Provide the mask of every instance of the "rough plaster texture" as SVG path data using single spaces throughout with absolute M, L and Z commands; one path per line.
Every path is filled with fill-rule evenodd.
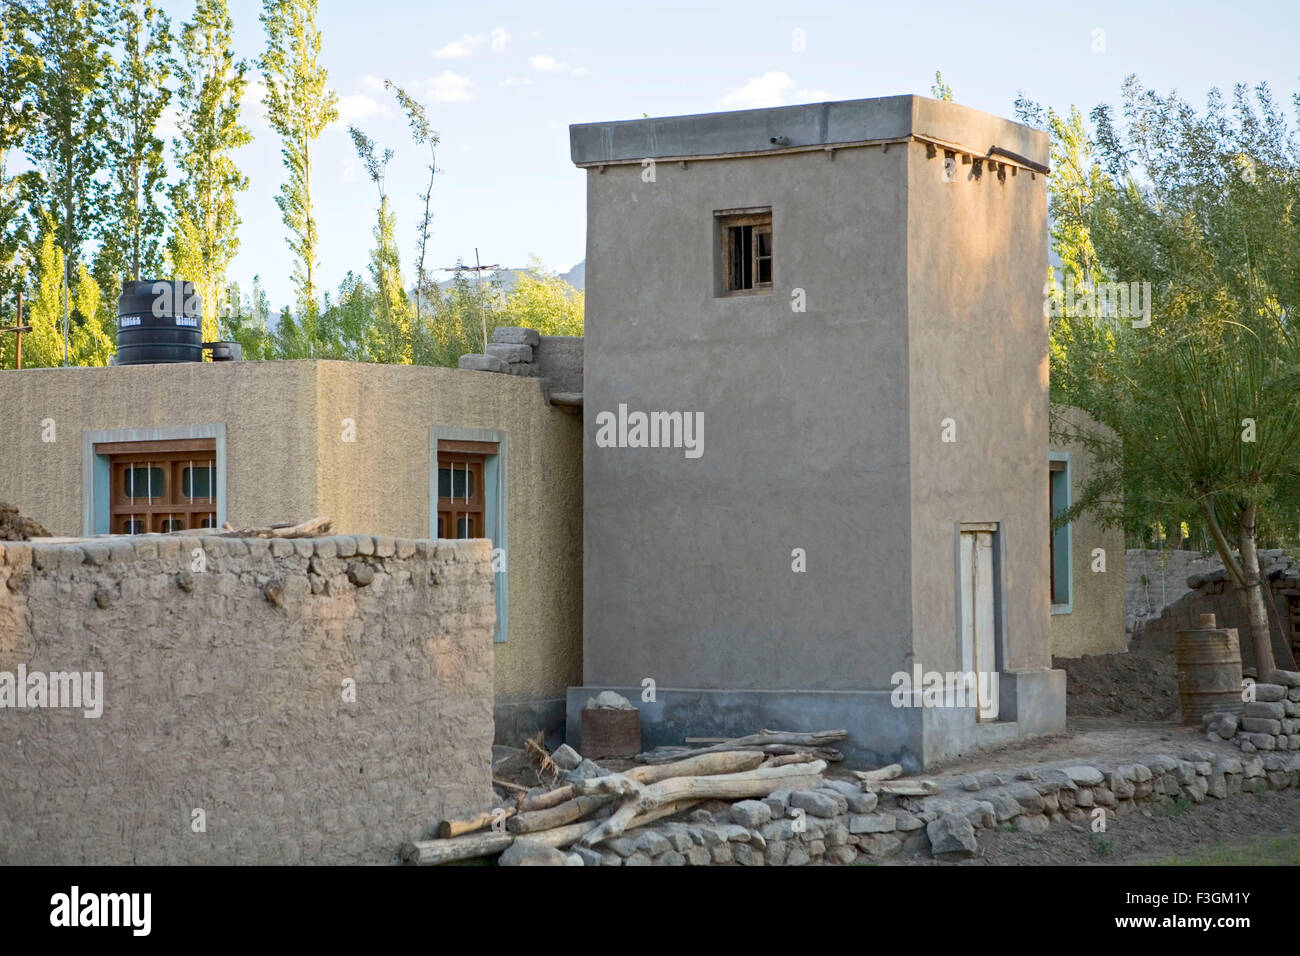
M 227 429 L 227 518 L 236 528 L 328 514 L 335 531 L 421 537 L 429 536 L 430 425 L 504 430 L 509 440 L 509 640 L 495 646 L 497 701 L 524 702 L 559 698 L 580 674 L 582 513 L 581 428 L 578 418 L 546 404 L 538 380 L 438 368 L 321 361 L 294 361 L 25 370 L 0 374 L 0 500 L 10 501 L 58 535 L 81 534 L 81 437 L 84 430 L 155 427 L 223 422 Z M 56 442 L 42 442 L 42 420 L 55 419 Z M 344 418 L 355 422 L 356 442 L 342 441 Z
M 1053 656 L 1067 658 L 1123 652 L 1127 646 L 1125 622 L 1126 562 L 1123 531 L 1118 527 L 1103 529 L 1095 515 L 1085 514 L 1071 523 L 1072 599 L 1069 613 L 1052 613 L 1050 620 L 1051 652 Z M 1094 474 L 1094 455 L 1078 441 L 1065 442 L 1053 440 L 1052 451 L 1068 452 L 1071 496 L 1073 502 Z M 1071 430 L 1081 427 L 1100 428 L 1087 414 L 1076 408 L 1057 406 L 1055 411 Z M 1093 551 L 1100 547 L 1105 553 L 1105 572 L 1093 571 Z
M 640 163 L 589 168 L 584 477 L 585 536 L 584 679 L 588 686 L 638 686 L 646 676 L 669 688 L 803 692 L 883 690 L 899 669 L 957 669 L 957 553 L 959 522 L 999 522 L 1006 546 L 1000 670 L 1035 672 L 1049 668 L 1046 459 L 1048 447 L 1047 330 L 1040 297 L 1046 268 L 1046 181 L 1026 170 L 975 177 L 961 164 L 954 183 L 942 179 L 943 155 L 914 140 L 882 146 L 657 164 L 655 182 L 644 182 Z M 995 144 L 1046 162 L 1047 137 L 1016 124 L 950 104 L 907 98 L 578 127 L 571 138 L 576 162 L 618 162 L 625 154 L 704 156 L 760 149 L 761 139 L 788 132 L 794 146 L 926 133 L 982 153 Z M 718 297 L 715 211 L 771 205 L 773 220 L 773 291 L 765 294 Z M 673 449 L 596 447 L 596 415 L 624 403 L 632 410 L 699 411 L 704 415 L 704 455 L 692 460 Z M 1060 703 L 1045 705 L 1044 726 L 1064 725 L 1063 684 L 1045 682 Z M 792 573 L 793 548 L 806 549 L 808 573 Z M 957 443 L 940 442 L 944 418 L 956 419 Z M 806 313 L 791 309 L 796 289 L 806 294 Z
M 104 714 L 88 720 L 79 709 L 3 710 L 0 725 L 0 862 L 10 864 L 389 863 L 402 842 L 420 837 L 440 818 L 481 809 L 489 802 L 492 729 L 492 575 L 488 541 L 434 542 L 357 535 L 295 541 L 160 537 L 94 539 L 74 544 L 5 544 L 0 550 L 0 671 L 101 671 L 104 676 Z M 368 586 L 353 585 L 348 570 L 363 563 L 375 572 Z M 192 832 L 192 810 L 206 813 L 206 832 Z M 356 681 L 356 703 L 344 702 L 343 681 Z M 192 572 L 194 549 L 202 549 L 207 570 Z

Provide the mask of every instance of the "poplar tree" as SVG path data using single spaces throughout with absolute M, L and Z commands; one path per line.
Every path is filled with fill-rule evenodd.
M 423 205 L 423 213 L 418 230 L 418 251 L 416 263 L 416 319 L 418 325 L 423 323 L 423 304 L 428 280 L 425 265 L 432 220 L 431 197 L 436 171 L 436 150 L 440 140 L 439 134 L 430 125 L 425 107 L 409 95 L 406 91 L 389 80 L 385 80 L 385 88 L 392 90 L 410 125 L 412 138 L 417 145 L 425 146 L 429 149 L 428 182 L 424 192 L 419 195 Z
M 107 123 L 108 166 L 111 176 L 107 205 L 112 215 L 101 223 L 101 247 L 95 272 L 104 290 L 114 293 L 122 276 L 139 280 L 142 274 L 160 276 L 166 216 L 163 206 L 166 173 L 162 139 L 157 135 L 158 123 L 172 95 L 167 83 L 174 71 L 171 22 L 151 0 L 120 0 L 113 6 L 123 54 L 107 78 L 110 111 Z
M 25 150 L 42 175 L 38 205 L 54 224 L 54 236 L 68 263 L 67 276 L 71 280 L 73 263 L 80 261 L 82 247 L 97 231 L 100 206 L 99 176 L 105 168 L 106 117 L 105 76 L 111 64 L 103 31 L 104 4 L 99 0 L 46 0 L 34 23 L 34 38 L 41 60 L 30 87 L 36 121 Z
M 36 171 L 9 175 L 9 160 L 14 151 L 22 148 L 36 118 L 35 110 L 30 97 L 30 83 L 40 64 L 31 40 L 33 21 L 30 7 L 18 0 L 0 0 L 0 324 L 7 324 L 14 316 L 13 301 L 29 265 L 24 256 L 30 243 L 31 222 L 25 213 L 24 190 L 40 179 Z M 12 349 L 9 335 L 0 337 L 0 367 Z
M 375 231 L 376 246 L 373 251 L 370 270 L 376 293 L 375 320 L 367 331 L 367 351 L 373 360 L 397 364 L 411 364 L 411 334 L 409 309 L 401 276 L 400 259 L 395 239 L 395 218 L 391 212 L 384 184 L 387 166 L 394 154 L 390 148 L 378 154 L 373 140 L 354 125 L 348 129 L 358 155 L 368 175 L 378 190 L 379 203 Z
M 321 33 L 316 24 L 317 0 L 265 0 L 261 20 L 267 35 L 267 47 L 259 61 L 267 91 L 264 99 L 270 124 L 283 139 L 282 153 L 288 176 L 276 201 L 289 232 L 289 245 L 296 258 L 294 280 L 304 318 L 303 331 L 309 344 L 313 339 L 316 314 L 318 234 L 311 193 L 311 146 L 328 124 L 338 118 L 337 95 L 327 88 L 328 73 L 320 63 Z
M 170 193 L 174 228 L 168 254 L 175 274 L 195 283 L 203 303 L 203 333 L 206 340 L 221 338 L 217 320 L 225 295 L 229 265 L 239 249 L 237 195 L 248 188 L 249 182 L 236 163 L 234 152 L 252 141 L 251 132 L 240 121 L 242 97 L 246 86 L 247 61 L 235 58 L 232 48 L 233 26 L 226 0 L 198 0 L 192 21 L 185 23 L 181 31 L 177 100 L 179 108 L 178 136 L 173 143 L 181 178 Z

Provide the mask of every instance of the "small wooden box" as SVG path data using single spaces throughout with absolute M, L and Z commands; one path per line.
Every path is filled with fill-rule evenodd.
M 587 758 L 594 759 L 631 756 L 641 752 L 641 734 L 638 710 L 602 709 L 584 709 L 582 713 L 581 754 Z

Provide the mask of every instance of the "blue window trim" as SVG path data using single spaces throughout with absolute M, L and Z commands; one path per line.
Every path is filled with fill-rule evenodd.
M 1055 557 L 1055 574 L 1058 581 L 1064 579 L 1068 600 L 1064 603 L 1051 603 L 1051 614 L 1072 614 L 1073 585 L 1072 525 L 1068 524 L 1053 532 Z M 1065 462 L 1065 471 L 1051 472 L 1051 480 L 1055 482 L 1061 475 L 1060 481 L 1063 486 L 1063 497 L 1057 496 L 1058 512 L 1067 509 L 1072 504 L 1070 452 L 1049 452 L 1049 460 Z
M 506 432 L 501 430 L 433 425 L 430 429 L 429 462 L 429 538 L 437 539 L 437 450 L 439 440 L 490 442 L 497 443 L 498 453 L 485 457 L 485 530 L 495 549 L 500 547 L 505 557 L 505 568 L 494 573 L 494 598 L 496 613 L 495 643 L 505 643 L 508 639 L 508 576 L 509 558 L 508 535 L 508 440 Z
M 216 520 L 219 527 L 227 521 L 226 428 L 224 422 L 181 426 L 83 431 L 82 476 L 82 534 L 87 535 L 108 534 L 111 527 L 111 477 L 109 456 L 95 453 L 95 445 L 105 443 L 154 441 L 170 441 L 190 439 L 211 439 L 215 440 L 217 481 Z

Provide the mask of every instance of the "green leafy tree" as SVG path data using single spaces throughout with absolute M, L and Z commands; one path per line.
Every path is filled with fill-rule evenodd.
M 387 167 L 393 156 L 393 151 L 387 148 L 379 155 L 372 139 L 357 127 L 350 126 L 349 131 L 359 158 L 378 191 L 379 203 L 374 233 L 376 244 L 371 257 L 370 272 L 375 291 L 375 309 L 374 320 L 367 329 L 368 353 L 372 360 L 395 364 L 411 364 L 411 329 L 410 310 L 401 276 L 400 258 L 395 241 L 395 224 L 384 185 Z
M 107 111 L 105 76 L 111 64 L 103 28 L 105 5 L 101 0 L 45 0 L 34 24 L 34 38 L 42 64 L 31 79 L 31 100 L 37 119 L 27 142 L 27 153 L 41 174 L 38 208 L 53 222 L 55 239 L 69 265 L 80 261 L 83 245 L 97 233 L 102 209 L 100 175 L 105 168 L 106 119 Z
M 95 270 L 101 286 L 114 294 L 123 276 L 138 280 L 144 275 L 160 277 L 166 216 L 163 206 L 166 172 L 162 140 L 157 134 L 159 122 L 172 94 L 167 84 L 174 71 L 171 22 L 151 0 L 118 0 L 112 5 L 123 54 L 106 79 L 109 109 L 106 142 L 110 182 L 106 203 L 110 213 L 100 224 L 101 243 Z
M 311 147 L 327 125 L 338 118 L 336 94 L 327 88 L 328 73 L 320 64 L 321 33 L 316 25 L 317 0 L 265 0 L 261 20 L 267 34 L 267 47 L 259 62 L 267 89 L 265 100 L 269 122 L 283 140 L 282 155 L 289 176 L 276 200 L 290 234 L 289 245 L 297 260 L 294 276 L 301 311 L 305 313 L 301 328 L 311 343 L 316 314 L 318 233 L 311 192 Z
M 954 100 L 952 88 L 943 80 L 942 75 L 940 71 L 935 71 L 935 80 L 931 87 L 931 93 L 934 98 L 941 101 L 951 102 Z
M 497 276 L 479 286 L 467 273 L 457 270 L 447 289 L 431 283 L 425 318 L 414 326 L 412 356 L 414 364 L 456 367 L 461 355 L 481 351 L 485 322 L 489 337 L 495 328 L 506 323 L 502 321 L 504 299 Z
M 219 315 L 224 311 L 229 265 L 239 250 L 238 194 L 248 188 L 249 180 L 235 163 L 234 152 L 252 141 L 250 130 L 240 122 L 241 103 L 246 84 L 247 62 L 236 58 L 232 50 L 233 25 L 225 0 L 198 0 L 193 19 L 182 26 L 178 70 L 178 137 L 173 141 L 180 179 L 170 192 L 174 228 L 168 252 L 173 274 L 194 282 L 203 302 L 203 333 L 206 340 L 218 339 Z
M 507 297 L 499 324 L 532 328 L 544 335 L 569 336 L 582 336 L 584 328 L 584 293 L 575 289 L 553 272 L 547 271 L 535 257 L 531 268 L 519 275 L 517 283 Z
M 37 117 L 31 94 L 30 84 L 40 68 L 40 60 L 33 41 L 35 24 L 32 10 L 24 0 L 0 0 L 0 325 L 10 325 L 16 318 L 16 293 L 21 290 L 30 267 L 31 222 L 25 209 L 32 188 L 39 183 L 39 172 L 31 171 L 10 175 L 10 160 L 15 151 L 22 149 Z M 0 336 L 0 367 L 13 367 L 13 335 Z
M 407 117 L 413 141 L 418 145 L 425 146 L 429 149 L 428 177 L 427 186 L 419 197 L 423 205 L 423 211 L 418 230 L 418 250 L 416 262 L 416 323 L 423 322 L 423 304 L 427 294 L 429 274 L 426 270 L 426 256 L 432 223 L 431 199 L 436 173 L 436 151 L 440 141 L 439 134 L 431 128 L 425 107 L 409 95 L 406 91 L 389 80 L 385 80 L 385 88 L 393 91 L 399 105 Z
M 26 317 L 33 330 L 23 339 L 23 367 L 50 367 L 62 365 L 64 361 L 64 321 L 65 307 L 71 311 L 73 319 L 68 337 L 69 364 L 105 366 L 114 351 L 114 341 L 101 323 L 102 297 L 98 285 L 84 265 L 78 263 L 70 289 L 65 283 L 65 258 L 55 242 L 55 230 L 49 217 L 45 215 L 35 258 L 36 284 Z
M 251 361 L 274 358 L 275 350 L 274 338 L 270 329 L 271 310 L 268 297 L 260 282 L 260 276 L 254 276 L 251 292 L 246 296 L 241 296 L 238 284 L 232 284 L 227 297 L 230 307 L 222 319 L 223 337 L 227 340 L 236 342 L 241 346 L 243 360 Z
M 1264 679 L 1276 663 L 1257 551 L 1259 539 L 1293 538 L 1300 529 L 1300 374 L 1300 228 L 1292 212 L 1300 206 L 1300 161 L 1290 128 L 1266 86 L 1236 88 L 1230 106 L 1216 90 L 1203 113 L 1177 97 L 1143 89 L 1132 76 L 1125 82 L 1121 113 L 1102 106 L 1093 111 L 1098 169 L 1083 219 L 1100 270 L 1124 284 L 1149 282 L 1151 323 L 1123 311 L 1089 308 L 1071 318 L 1071 338 L 1063 359 L 1069 373 L 1053 386 L 1058 399 L 1081 408 L 1111 431 L 1079 428 L 1063 436 L 1091 449 L 1103 467 L 1062 520 L 1090 509 L 1133 530 L 1177 516 L 1200 514 L 1249 621 L 1258 675 Z

